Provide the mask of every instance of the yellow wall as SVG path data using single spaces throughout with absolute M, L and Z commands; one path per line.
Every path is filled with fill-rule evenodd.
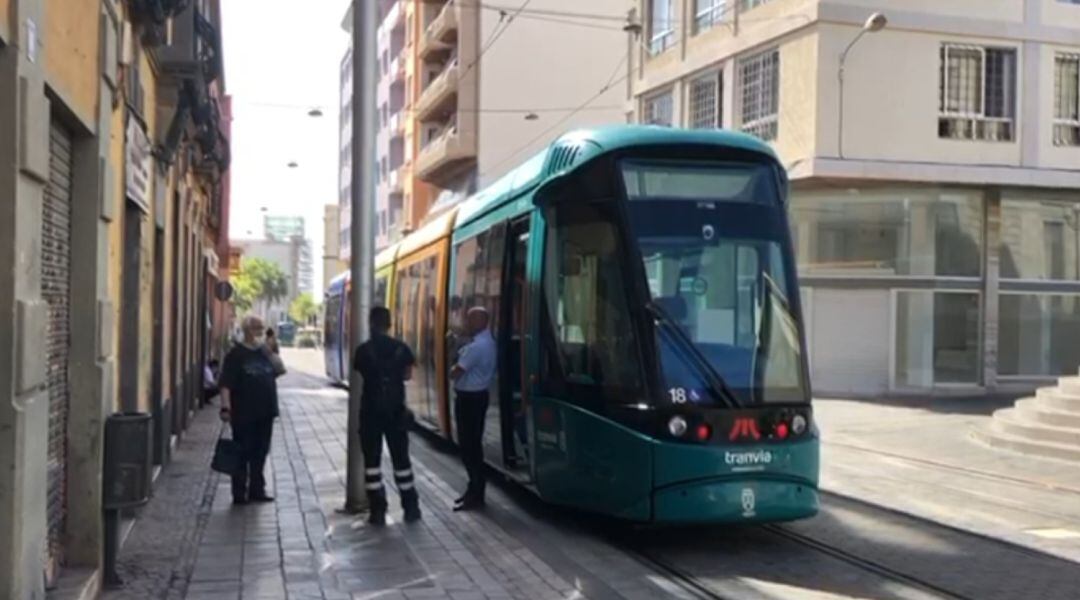
M 46 0 L 44 36 L 45 69 L 48 84 L 83 123 L 92 126 L 96 121 L 98 90 L 100 0 Z
M 112 202 L 114 219 L 109 223 L 108 250 L 108 296 L 113 312 L 114 329 L 112 355 L 120 357 L 120 326 L 122 259 L 122 240 L 124 185 L 123 174 L 125 127 L 124 110 L 120 108 L 112 111 L 112 122 L 110 128 L 110 144 L 109 167 L 112 172 L 113 187 Z M 120 410 L 119 400 L 120 360 L 112 362 L 114 368 L 113 379 L 117 384 L 114 388 L 115 397 L 105 400 L 112 410 Z
M 143 216 L 141 242 L 139 356 L 139 410 L 149 411 L 151 407 L 153 360 L 153 320 L 155 309 L 153 301 L 154 275 L 154 207 L 152 201 L 155 196 L 155 180 L 151 177 L 149 192 L 151 203 L 149 214 Z M 151 140 L 156 139 L 156 82 L 157 76 L 148 58 L 148 54 L 144 52 L 139 67 L 145 98 L 144 108 L 148 135 Z
M 10 0 L 0 0 L 0 40 L 7 42 L 11 40 L 11 33 L 9 29 L 9 19 L 12 1 Z

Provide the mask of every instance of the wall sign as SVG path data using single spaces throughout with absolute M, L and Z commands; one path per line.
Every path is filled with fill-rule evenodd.
M 152 161 L 151 144 L 140 122 L 134 118 L 129 118 L 126 135 L 125 167 L 126 177 L 126 196 L 140 206 L 144 212 L 149 213 L 150 185 L 152 174 Z

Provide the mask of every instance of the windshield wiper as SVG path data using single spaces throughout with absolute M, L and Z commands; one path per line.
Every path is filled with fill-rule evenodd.
M 659 304 L 650 301 L 646 303 L 646 307 L 658 321 L 664 324 L 672 336 L 697 364 L 698 369 L 705 377 L 712 389 L 720 394 L 730 408 L 739 408 L 741 404 L 733 392 L 723 379 L 709 363 L 707 358 L 701 352 L 677 322 Z

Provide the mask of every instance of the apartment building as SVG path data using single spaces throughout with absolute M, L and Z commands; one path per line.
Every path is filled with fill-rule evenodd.
M 314 266 L 311 242 L 306 233 L 305 220 L 302 216 L 289 216 L 268 215 L 264 217 L 264 236 L 267 241 L 289 242 L 295 256 L 294 272 L 295 271 L 294 293 L 299 294 L 305 293 L 314 294 Z
M 96 597 L 104 581 L 102 570 L 105 549 L 103 507 L 134 506 L 140 500 L 125 493 L 150 488 L 149 466 L 167 467 L 174 442 L 184 434 L 201 402 L 202 365 L 215 351 L 214 328 L 231 315 L 213 293 L 229 274 L 220 268 L 228 228 L 229 102 L 224 93 L 219 1 L 201 0 L 150 7 L 146 3 L 109 0 L 0 0 L 0 198 L 6 214 L 0 223 L 0 352 L 10 358 L 0 364 L 0 516 L 0 598 Z M 145 443 L 118 443 L 105 423 L 116 413 L 141 414 Z M 126 452 L 122 483 L 105 461 L 105 446 Z
M 623 28 L 634 0 L 591 0 L 587 5 L 569 0 L 534 0 L 522 11 L 477 2 L 453 0 L 381 0 L 378 36 L 378 139 L 376 148 L 378 180 L 375 219 L 377 251 L 387 247 L 424 222 L 500 176 L 570 128 L 625 121 L 625 84 L 621 84 L 628 53 Z M 348 257 L 350 159 L 351 155 L 351 54 L 347 54 L 341 64 L 341 242 L 342 258 Z M 588 101 L 581 111 L 573 110 Z
M 338 204 L 329 204 L 324 206 L 324 242 L 322 260 L 322 280 L 324 285 L 348 269 L 348 264 L 341 259 L 340 236 L 340 210 Z M 314 294 L 317 299 L 321 294 Z
M 641 30 L 630 65 L 631 109 L 636 121 L 668 126 L 733 128 L 770 140 L 788 169 L 792 182 L 790 212 L 799 268 L 814 387 L 819 394 L 964 393 L 1025 386 L 1056 374 L 1075 371 L 1080 356 L 1080 232 L 1080 3 L 1076 0 L 940 0 L 640 0 Z

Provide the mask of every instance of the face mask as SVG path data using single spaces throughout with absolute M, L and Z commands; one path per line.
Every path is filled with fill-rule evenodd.
M 254 341 L 256 345 L 263 345 L 266 343 L 266 339 L 265 335 L 259 335 L 254 338 Z

